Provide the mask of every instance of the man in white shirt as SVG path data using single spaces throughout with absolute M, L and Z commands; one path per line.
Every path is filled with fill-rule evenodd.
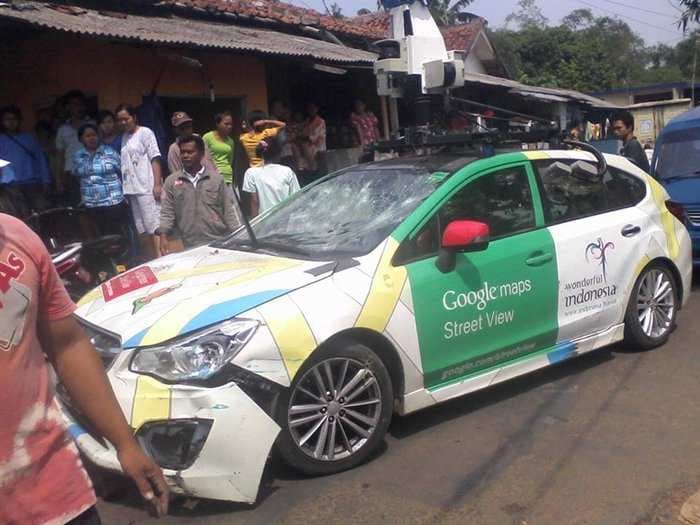
M 276 138 L 270 138 L 260 143 L 257 148 L 257 155 L 262 157 L 264 162 L 263 166 L 249 168 L 246 172 L 244 177 L 243 190 L 250 194 L 250 216 L 255 217 L 282 202 L 300 190 L 299 182 L 293 170 L 286 166 L 279 164 L 281 149 L 279 142 Z
M 56 135 L 56 147 L 58 156 L 61 162 L 61 176 L 57 182 L 57 189 L 59 193 L 67 193 L 68 204 L 76 204 L 80 201 L 79 184 L 78 180 L 73 178 L 73 158 L 75 154 L 82 146 L 78 137 L 78 130 L 85 123 L 95 123 L 85 115 L 87 110 L 84 94 L 80 91 L 76 90 L 67 93 L 63 98 L 66 104 L 70 118 L 58 128 Z

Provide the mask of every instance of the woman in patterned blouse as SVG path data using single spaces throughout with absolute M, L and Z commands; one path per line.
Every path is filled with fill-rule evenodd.
M 114 234 L 121 234 L 126 226 L 126 220 L 124 212 L 124 199 L 120 177 L 121 158 L 119 153 L 106 144 L 100 144 L 99 132 L 95 125 L 89 123 L 82 126 L 79 130 L 78 135 L 83 147 L 75 153 L 73 164 L 73 176 L 80 178 L 80 183 L 82 204 L 87 208 L 89 214 L 93 219 L 101 235 Z

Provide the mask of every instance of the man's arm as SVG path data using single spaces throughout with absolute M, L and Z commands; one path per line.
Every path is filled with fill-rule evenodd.
M 170 173 L 174 173 L 182 169 L 182 165 L 179 153 L 179 148 L 176 142 L 170 146 L 167 157 L 168 168 Z
M 66 146 L 61 127 L 59 127 L 56 137 L 56 153 L 58 160 L 59 169 L 58 178 L 56 182 L 56 190 L 58 193 L 62 193 L 64 189 L 66 180 L 65 175 L 66 168 L 65 157 L 65 152 Z
M 257 188 L 255 178 L 256 168 L 251 168 L 245 172 L 242 190 L 249 194 L 249 201 L 248 205 L 249 211 L 249 217 L 253 218 L 257 216 L 259 211 L 259 200 L 257 192 Z
M 173 173 L 166 182 L 163 191 L 163 198 L 161 203 L 160 224 L 160 251 L 163 256 L 168 254 L 168 236 L 175 230 L 176 224 L 176 212 L 172 186 L 170 178 L 177 176 Z
M 250 196 L 250 217 L 253 218 L 257 217 L 259 213 L 259 198 L 257 193 L 251 193 Z
M 161 201 L 162 193 L 162 173 L 161 169 L 160 156 L 151 160 L 152 169 L 153 171 L 154 185 L 153 192 L 155 200 L 159 202 Z
M 38 333 L 42 346 L 75 404 L 95 428 L 115 446 L 123 472 L 133 479 L 143 497 L 152 505 L 159 516 L 167 513 L 169 494 L 168 488 L 161 470 L 139 447 L 125 418 L 108 381 L 102 363 L 84 332 L 72 316 L 51 321 L 45 319 L 38 322 Z
M 262 125 L 268 127 L 281 129 L 286 127 L 286 123 L 281 121 L 275 120 L 262 120 L 264 121 L 258 123 Z

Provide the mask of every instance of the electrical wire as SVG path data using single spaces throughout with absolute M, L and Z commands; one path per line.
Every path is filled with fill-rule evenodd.
M 628 8 L 647 13 L 674 19 L 675 21 L 676 17 L 675 16 L 660 12 L 640 7 L 625 3 L 615 0 L 602 0 L 604 2 Z
M 575 2 L 597 9 L 601 10 L 619 17 L 628 19 L 637 23 L 644 25 L 666 32 L 673 34 L 678 34 L 678 32 L 670 29 L 659 26 L 654 25 L 642 20 L 626 15 L 608 9 L 589 2 L 585 0 L 572 0 Z

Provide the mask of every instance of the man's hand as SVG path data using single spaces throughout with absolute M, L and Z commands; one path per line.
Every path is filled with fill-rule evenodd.
M 160 183 L 156 183 L 154 184 L 153 193 L 154 197 L 157 203 L 161 201 L 162 189 L 162 184 Z
M 114 394 L 98 355 L 85 333 L 72 315 L 59 320 L 48 320 L 47 316 L 42 315 L 38 322 L 38 333 L 41 344 L 61 381 L 66 388 L 78 411 L 82 413 L 95 429 L 97 433 L 103 436 L 114 445 L 124 472 L 134 480 L 143 496 L 151 505 L 152 512 L 162 515 L 167 512 L 168 500 L 168 489 L 160 469 L 140 448 L 134 438 L 133 431 L 127 422 Z M 47 253 L 47 266 L 51 264 Z M 58 276 L 54 275 L 53 279 L 57 280 Z
M 161 233 L 160 236 L 160 254 L 161 256 L 165 256 L 169 254 L 169 244 L 167 235 Z
M 142 496 L 157 517 L 165 516 L 168 512 L 169 496 L 169 490 L 161 469 L 152 459 L 145 454 L 135 441 L 131 440 L 128 445 L 118 451 L 118 458 L 124 473 L 133 480 Z

